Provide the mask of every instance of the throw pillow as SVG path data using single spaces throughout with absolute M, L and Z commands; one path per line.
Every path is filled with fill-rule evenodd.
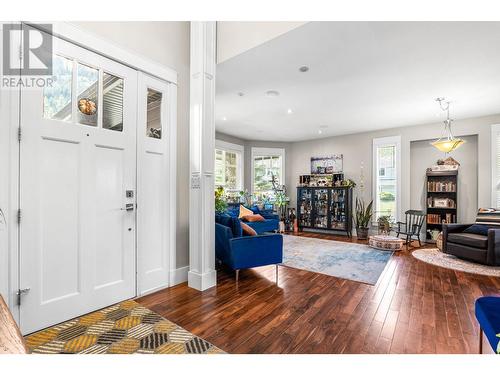
M 240 205 L 239 215 L 238 218 L 240 219 L 245 216 L 251 215 L 255 214 L 249 209 L 248 209 L 242 205 Z
M 251 227 L 248 224 L 241 222 L 241 227 L 244 235 L 252 236 L 256 236 L 257 234 L 257 232 Z
M 486 209 L 481 207 L 478 211 L 475 224 L 491 225 L 500 226 L 500 210 L 493 208 Z
M 263 217 L 259 214 L 255 214 L 251 215 L 247 215 L 242 217 L 242 220 L 249 222 L 263 222 L 265 221 L 264 217 Z
M 488 235 L 488 231 L 489 227 L 485 225 L 478 224 L 474 224 L 464 230 L 464 233 L 468 233 L 481 235 L 486 236 Z

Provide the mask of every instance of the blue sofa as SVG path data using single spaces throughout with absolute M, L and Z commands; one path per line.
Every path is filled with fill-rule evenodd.
M 243 269 L 275 264 L 276 266 L 276 284 L 278 280 L 278 269 L 277 265 L 283 261 L 283 239 L 281 234 L 269 234 L 253 236 L 244 236 L 239 219 L 228 215 L 216 215 L 215 222 L 215 242 L 216 258 L 236 272 L 236 281 L 238 281 L 239 274 L 239 270 Z
M 266 232 L 271 232 L 278 231 L 279 227 L 279 215 L 275 214 L 270 210 L 260 210 L 257 206 L 253 206 L 249 208 L 255 214 L 259 214 L 266 220 L 262 222 L 247 222 L 247 224 L 255 230 L 258 234 L 262 234 Z M 240 209 L 240 205 L 227 207 L 227 214 L 235 218 L 238 218 Z
M 475 303 L 475 314 L 480 326 L 480 339 L 479 352 L 482 353 L 483 334 L 486 336 L 492 348 L 496 353 L 500 354 L 500 297 L 487 296 L 489 297 L 482 297 L 477 299 Z

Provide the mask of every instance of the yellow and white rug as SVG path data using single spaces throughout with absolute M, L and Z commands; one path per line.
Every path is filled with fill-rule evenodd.
M 53 354 L 61 353 L 68 354 L 128 354 L 132 353 L 155 354 L 190 354 L 225 353 L 210 343 L 196 336 L 132 300 L 129 300 L 40 331 L 25 337 L 28 348 L 32 353 Z

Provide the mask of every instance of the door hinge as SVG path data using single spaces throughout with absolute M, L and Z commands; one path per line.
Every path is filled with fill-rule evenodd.
M 19 288 L 17 294 L 16 292 L 17 298 L 17 305 L 21 306 L 21 301 L 22 295 L 29 293 L 30 289 L 29 286 L 28 288 L 20 289 Z
M 18 142 L 21 142 L 22 134 L 22 130 L 20 126 L 18 129 Z
M 21 209 L 18 209 L 17 216 L 17 221 L 19 225 L 21 222 Z

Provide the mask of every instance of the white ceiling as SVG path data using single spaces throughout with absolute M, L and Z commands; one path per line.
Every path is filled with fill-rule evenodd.
M 500 22 L 311 22 L 222 63 L 217 66 L 216 131 L 251 140 L 296 141 L 388 128 L 439 122 L 443 117 L 434 99 L 440 95 L 452 100 L 451 115 L 456 119 L 500 113 Z M 280 91 L 279 97 L 269 97 L 264 94 L 269 90 Z M 298 68 L 303 65 L 309 66 L 309 72 L 300 73 Z M 245 96 L 238 96 L 238 92 L 243 92 Z M 294 113 L 287 114 L 289 107 Z

